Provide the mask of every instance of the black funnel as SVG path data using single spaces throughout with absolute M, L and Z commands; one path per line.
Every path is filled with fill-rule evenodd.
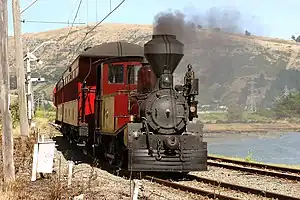
M 182 58 L 184 54 L 183 53 L 183 46 L 184 46 L 180 41 L 176 40 L 176 36 L 174 35 L 153 35 L 151 40 L 144 45 L 144 54 L 152 68 L 158 79 L 163 73 L 165 68 L 168 69 L 171 74 L 174 72 Z

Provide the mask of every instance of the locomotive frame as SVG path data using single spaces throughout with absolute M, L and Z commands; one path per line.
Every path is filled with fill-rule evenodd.
M 103 156 L 111 165 L 135 171 L 156 171 L 183 172 L 207 170 L 207 144 L 203 141 L 201 125 L 188 122 L 195 117 L 195 113 L 189 110 L 198 103 L 192 98 L 198 93 L 182 96 L 186 91 L 185 86 L 173 87 L 173 79 L 172 74 L 182 57 L 176 57 L 176 62 L 169 63 L 174 69 L 166 74 L 159 68 L 154 69 L 156 80 L 154 88 L 146 93 L 139 92 L 138 75 L 145 64 L 152 69 L 158 60 L 150 59 L 155 56 L 152 51 L 150 57 L 144 53 L 147 49 L 135 44 L 124 42 L 109 42 L 88 49 L 77 57 L 70 67 L 63 73 L 54 90 L 54 103 L 57 108 L 55 123 L 60 125 L 62 133 L 70 142 L 82 147 L 95 156 Z M 181 123 L 181 128 L 175 124 L 177 132 L 172 131 L 161 133 L 151 125 L 151 117 L 143 113 L 142 108 L 150 105 L 152 101 L 161 102 L 157 106 L 170 104 L 168 100 L 159 100 L 159 95 L 179 98 L 183 102 L 184 114 Z M 170 88 L 160 88 L 161 76 L 171 76 L 172 83 Z M 172 56 L 170 52 L 164 52 L 165 55 Z M 173 114 L 172 106 L 171 114 L 174 118 L 178 117 Z M 150 61 L 145 63 L 145 55 Z M 166 125 L 171 126 L 169 122 L 162 122 Z M 160 119 L 169 121 L 166 117 Z M 154 37 L 149 43 L 155 41 Z M 160 51 L 160 56 L 164 55 Z

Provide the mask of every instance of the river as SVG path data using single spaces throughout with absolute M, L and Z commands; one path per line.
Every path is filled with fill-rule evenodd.
M 274 132 L 272 133 L 265 133 L 257 134 L 259 133 L 248 134 L 205 134 L 204 139 L 208 144 L 208 154 L 215 154 L 227 156 L 240 157 L 244 158 L 251 153 L 253 159 L 260 162 L 276 164 L 295 164 L 300 165 L 300 132 L 290 132 L 286 133 L 282 132 Z

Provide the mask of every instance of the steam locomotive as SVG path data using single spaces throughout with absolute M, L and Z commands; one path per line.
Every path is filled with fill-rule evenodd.
M 201 124 L 190 122 L 197 117 L 197 102 L 195 98 L 198 94 L 198 80 L 195 76 L 191 65 L 188 65 L 188 70 L 184 78 L 184 84 L 174 86 L 173 74 L 183 56 L 183 44 L 173 35 L 153 35 L 151 40 L 142 47 L 138 45 L 125 42 L 114 42 L 106 43 L 87 49 L 77 57 L 64 73 L 54 89 L 54 103 L 57 108 L 55 123 L 60 125 L 61 131 L 68 141 L 82 147 L 95 156 L 103 156 L 110 165 L 134 171 L 183 172 L 207 170 L 207 143 L 203 141 Z

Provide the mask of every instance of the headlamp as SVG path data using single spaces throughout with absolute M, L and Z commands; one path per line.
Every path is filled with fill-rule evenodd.
M 163 74 L 161 77 L 160 83 L 160 87 L 163 88 L 171 88 L 173 83 L 172 74 Z
M 190 112 L 195 112 L 196 111 L 196 107 L 194 106 L 190 106 Z
M 167 75 L 163 77 L 163 85 L 166 87 L 172 86 L 171 85 L 172 82 L 170 76 Z

